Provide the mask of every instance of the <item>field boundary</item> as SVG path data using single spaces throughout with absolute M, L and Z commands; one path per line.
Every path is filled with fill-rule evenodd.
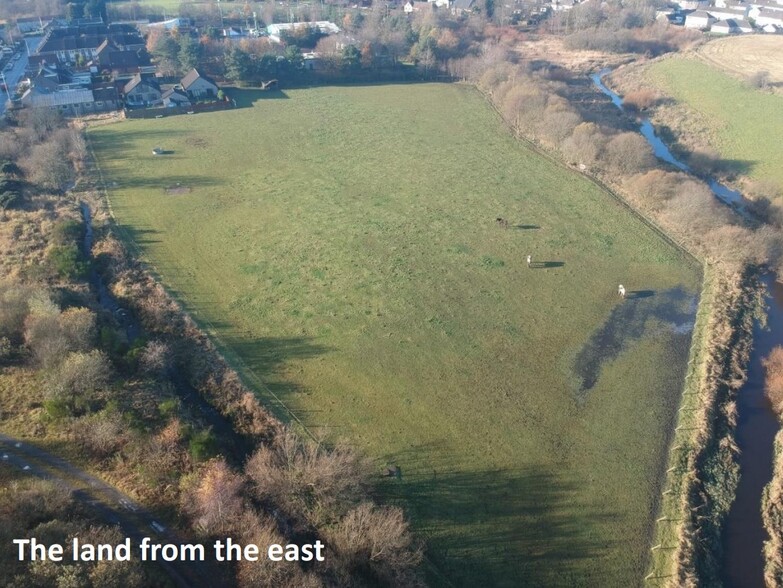
M 188 310 L 181 300 L 166 287 L 157 268 L 146 259 L 138 246 L 117 221 L 114 212 L 103 172 L 86 128 L 84 134 L 91 160 L 97 175 L 99 191 L 106 206 L 109 215 L 111 227 L 118 235 L 125 246 L 129 248 L 133 256 L 164 290 L 169 297 L 177 302 L 183 314 L 190 317 L 216 344 L 220 353 L 232 369 L 234 369 L 242 380 L 248 379 L 269 398 L 276 402 L 285 414 L 289 417 L 315 442 L 320 443 L 321 439 L 310 430 L 295 413 L 292 409 L 285 404 L 242 359 L 235 354 L 225 342 L 221 339 L 212 323 L 196 311 Z
M 711 327 L 721 271 L 669 234 L 652 219 L 630 203 L 595 174 L 578 170 L 527 137 L 507 122 L 490 97 L 476 86 L 472 86 L 481 94 L 503 123 L 519 141 L 538 154 L 564 169 L 584 177 L 606 193 L 665 241 L 699 264 L 703 272 L 702 286 L 691 341 L 687 366 L 675 422 L 669 433 L 669 439 L 659 475 L 661 480 L 655 507 L 655 519 L 651 521 L 647 572 L 642 583 L 649 586 L 671 585 L 677 568 L 676 557 L 683 529 L 684 509 L 689 506 L 687 476 L 690 457 L 696 458 L 699 451 L 699 440 L 704 434 L 703 428 L 698 425 L 703 412 L 708 412 L 713 408 L 700 393 L 706 381 L 709 343 L 713 336 Z

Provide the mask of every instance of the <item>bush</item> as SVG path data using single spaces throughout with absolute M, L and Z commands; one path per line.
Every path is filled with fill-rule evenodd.
M 216 438 L 209 428 L 192 433 L 189 440 L 188 446 L 189 452 L 193 460 L 197 462 L 205 461 L 216 456 L 219 446 Z
M 771 352 L 768 357 L 763 360 L 763 364 L 766 373 L 765 380 L 765 394 L 770 401 L 774 410 L 779 416 L 783 416 L 783 347 L 777 346 Z
M 77 279 L 86 277 L 88 270 L 88 264 L 84 262 L 78 247 L 73 244 L 71 245 L 65 245 L 55 246 L 50 249 L 47 255 L 47 263 L 51 271 L 62 278 L 71 279 Z
M 649 145 L 641 135 L 631 132 L 625 132 L 617 135 L 610 139 L 606 146 L 606 160 L 616 171 L 626 174 L 631 174 L 645 171 L 654 165 L 655 158 Z
M 47 375 L 47 395 L 52 399 L 61 399 L 75 406 L 85 401 L 91 400 L 94 393 L 108 384 L 112 370 L 108 359 L 102 352 L 95 350 L 89 353 L 76 352 L 70 354 L 55 368 Z
M 64 220 L 54 225 L 51 235 L 51 242 L 56 245 L 70 245 L 74 244 L 80 239 L 83 230 L 82 223 L 74 220 Z

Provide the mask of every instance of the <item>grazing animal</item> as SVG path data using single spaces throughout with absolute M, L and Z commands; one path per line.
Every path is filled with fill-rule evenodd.
M 618 287 L 618 293 L 622 299 L 626 297 L 626 291 L 625 287 L 621 284 Z
M 529 267 L 531 267 L 532 263 L 532 255 L 527 255 L 526 260 L 528 268 Z
M 496 217 L 496 222 L 500 227 L 504 228 L 508 228 L 509 226 L 509 222 L 505 219 L 501 217 Z

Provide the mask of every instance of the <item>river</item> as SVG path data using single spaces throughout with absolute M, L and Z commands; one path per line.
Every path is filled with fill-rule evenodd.
M 753 340 L 753 350 L 748 368 L 747 383 L 738 391 L 737 404 L 738 414 L 736 436 L 739 449 L 740 479 L 735 499 L 725 522 L 723 540 L 723 578 L 725 585 L 731 588 L 761 588 L 765 586 L 763 576 L 764 567 L 763 544 L 768 537 L 762 521 L 761 506 L 763 489 L 772 477 L 774 458 L 774 438 L 781 426 L 766 400 L 763 389 L 764 371 L 761 361 L 777 345 L 783 345 L 783 285 L 770 274 L 763 279 L 768 292 L 767 303 L 767 329 L 756 324 Z M 674 157 L 668 147 L 656 134 L 652 123 L 646 118 L 640 118 L 639 131 L 652 147 L 656 157 L 684 172 L 695 175 L 688 165 Z M 695 178 L 704 180 L 719 200 L 744 215 L 746 201 L 740 192 L 731 189 L 712 178 Z M 625 112 L 622 98 L 604 84 L 603 79 L 611 70 L 605 69 L 591 75 L 591 80 L 600 91 L 609 97 L 614 105 Z

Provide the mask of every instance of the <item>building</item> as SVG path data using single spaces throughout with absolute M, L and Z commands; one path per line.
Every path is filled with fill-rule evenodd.
M 30 61 L 35 65 L 58 62 L 62 64 L 74 64 L 80 59 L 87 61 L 93 60 L 96 56 L 99 48 L 108 41 L 114 51 L 138 51 L 145 48 L 145 42 L 133 26 L 124 24 L 101 25 L 87 25 L 56 27 L 50 29 L 34 54 L 30 57 Z
M 770 10 L 765 8 L 760 10 L 756 13 L 755 20 L 756 25 L 763 28 L 768 25 L 772 25 L 778 27 L 783 27 L 783 12 Z
M 710 27 L 710 32 L 716 34 L 731 34 L 750 33 L 754 31 L 753 26 L 748 21 L 742 20 L 729 19 L 716 22 Z
M 403 9 L 406 14 L 410 14 L 414 12 L 432 11 L 436 5 L 435 6 L 435 2 L 422 1 L 412 0 L 408 0 L 403 7 Z
M 143 76 L 137 73 L 123 88 L 122 92 L 124 96 L 126 106 L 130 108 L 158 106 L 162 103 L 162 94 L 158 83 L 150 76 Z
M 747 18 L 750 9 L 749 5 L 730 5 L 723 8 L 712 7 L 707 10 L 711 16 L 719 20 L 739 19 L 743 20 Z
M 709 29 L 712 24 L 718 20 L 704 10 L 698 10 L 691 13 L 686 16 L 684 26 L 688 28 L 703 30 Z
M 710 4 L 709 0 L 674 0 L 674 4 L 681 10 L 687 11 L 704 10 L 709 8 Z
M 452 14 L 459 15 L 469 13 L 473 11 L 476 3 L 475 0 L 454 0 L 451 4 L 451 8 Z
M 317 28 L 321 34 L 328 35 L 340 33 L 340 28 L 336 25 L 328 21 L 310 21 L 312 22 L 288 23 L 279 23 L 268 25 L 266 31 L 270 40 L 277 43 L 281 43 L 282 34 L 286 32 L 291 31 L 297 28 Z
M 34 18 L 23 18 L 17 19 L 17 29 L 21 35 L 43 35 L 53 21 L 50 17 L 42 17 L 40 18 L 36 17 Z
M 191 106 L 190 98 L 181 90 L 175 87 L 165 91 L 162 95 L 162 99 L 164 107 L 187 107 Z
M 201 74 L 195 67 L 186 76 L 181 79 L 180 84 L 181 88 L 191 100 L 216 100 L 219 89 L 217 85 L 209 78 Z
M 79 116 L 96 112 L 95 98 L 91 90 L 82 88 L 48 92 L 41 91 L 36 87 L 26 90 L 21 99 L 23 107 L 38 108 L 48 108 L 57 110 L 64 116 Z

